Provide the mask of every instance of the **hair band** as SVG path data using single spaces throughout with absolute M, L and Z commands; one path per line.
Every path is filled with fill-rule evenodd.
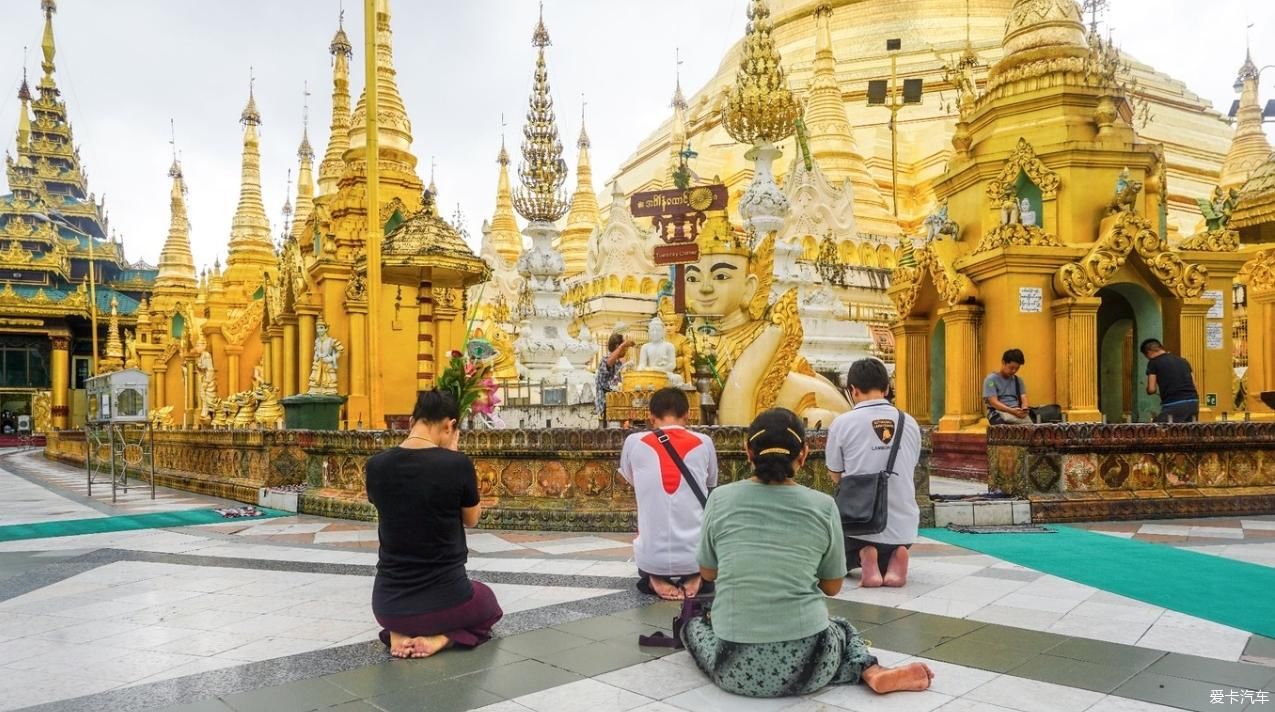
M 776 454 L 782 454 L 791 456 L 793 454 L 788 449 L 780 447 L 774 447 L 761 450 L 757 455 Z
M 767 432 L 764 428 L 758 431 L 748 438 L 750 442 L 754 440 Z
M 799 443 L 804 444 L 803 438 L 791 428 L 786 428 L 787 432 L 793 435 L 793 436 Z

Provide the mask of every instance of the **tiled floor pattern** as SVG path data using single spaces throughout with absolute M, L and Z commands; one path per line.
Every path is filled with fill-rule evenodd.
M 910 584 L 902 590 L 845 590 L 829 607 L 857 622 L 888 664 L 919 653 L 937 661 L 940 677 L 931 693 L 876 698 L 861 688 L 834 688 L 806 700 L 754 701 L 730 697 L 713 688 L 683 656 L 635 646 L 635 635 L 667 627 L 673 611 L 663 604 L 580 621 L 580 612 L 554 613 L 564 606 L 613 593 L 616 577 L 632 577 L 631 535 L 472 531 L 470 567 L 477 577 L 494 576 L 503 582 L 492 584 L 507 612 L 541 610 L 554 627 L 508 637 L 473 652 L 449 652 L 434 660 L 380 664 L 199 703 L 193 709 L 278 711 L 345 704 L 344 710 L 463 709 L 497 703 L 491 710 L 772 710 L 1152 710 L 1129 697 L 1204 710 L 1193 702 L 1204 685 L 1225 682 L 1275 686 L 1275 654 L 1275 642 L 934 542 L 917 542 Z M 210 675 L 253 669 L 253 660 L 279 665 L 300 655 L 365 647 L 375 631 L 367 606 L 375 554 L 375 525 L 304 516 L 167 530 L 117 533 L 0 543 L 0 565 L 9 557 L 69 556 L 102 548 L 165 556 L 309 566 L 356 565 L 363 575 L 283 571 L 223 565 L 120 561 L 0 602 L 0 710 L 124 688 L 143 690 L 162 684 L 187 686 Z M 1117 536 L 1179 538 L 1166 544 L 1275 566 L 1275 517 L 1235 519 L 1097 524 L 1092 528 Z M 18 456 L 22 472 L 67 496 L 0 471 L 0 521 L 43 521 L 127 512 L 83 499 L 82 473 L 28 454 Z M 570 585 L 530 585 L 546 576 L 570 577 Z M 160 490 L 168 502 L 194 496 Z M 1240 665 L 1237 659 L 1273 666 Z

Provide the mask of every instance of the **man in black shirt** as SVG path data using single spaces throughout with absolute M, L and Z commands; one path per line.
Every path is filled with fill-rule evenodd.
M 1154 422 L 1196 422 L 1199 412 L 1199 398 L 1189 362 L 1181 357 L 1166 351 L 1160 341 L 1152 338 L 1142 342 L 1140 350 L 1148 359 L 1146 392 L 1154 396 L 1158 390 L 1161 402 L 1161 412 L 1155 417 Z

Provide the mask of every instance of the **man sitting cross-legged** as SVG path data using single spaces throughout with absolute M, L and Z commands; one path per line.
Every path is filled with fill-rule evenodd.
M 638 535 L 633 544 L 639 579 L 637 585 L 639 590 L 670 601 L 695 596 L 702 590 L 696 555 L 707 491 L 717 484 L 717 455 L 710 437 L 685 429 L 690 404 L 684 391 L 669 387 L 653 393 L 649 405 L 652 431 L 630 435 L 623 444 L 619 472 L 633 486 L 638 509 Z

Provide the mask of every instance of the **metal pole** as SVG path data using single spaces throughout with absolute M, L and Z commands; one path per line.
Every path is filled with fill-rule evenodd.
M 897 220 L 898 216 L 897 163 L 897 114 L 900 108 L 896 93 L 897 77 L 897 54 L 892 51 L 891 56 L 890 103 L 890 125 L 892 156 L 892 193 L 893 215 Z
M 94 376 L 98 375 L 98 342 L 99 338 L 95 284 L 94 239 L 91 234 L 87 234 L 89 259 L 88 264 L 90 314 L 92 333 L 92 363 L 90 375 Z
M 369 405 L 369 422 L 374 427 L 383 413 L 381 401 L 381 375 L 378 336 L 380 322 L 381 278 L 381 252 L 382 226 L 379 219 L 378 109 L 376 0 L 365 0 L 365 74 L 366 120 L 367 230 L 365 245 L 367 264 L 367 291 L 368 311 L 366 335 L 367 370 Z

